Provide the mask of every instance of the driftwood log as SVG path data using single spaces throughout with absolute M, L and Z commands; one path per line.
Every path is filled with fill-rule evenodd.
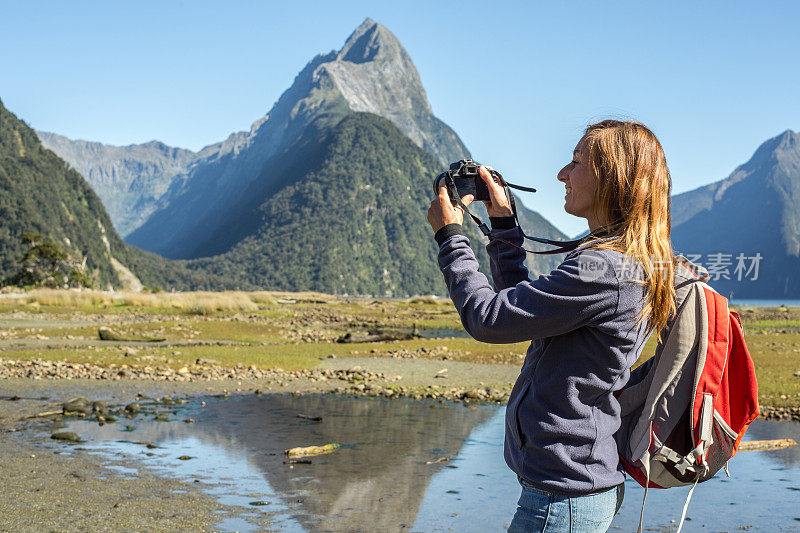
M 34 418 L 45 417 L 61 415 L 63 414 L 63 410 L 58 410 L 56 411 L 48 411 L 30 415 L 26 418 Z
M 789 437 L 784 439 L 764 440 L 749 441 L 741 442 L 738 448 L 738 451 L 761 451 L 785 448 L 794 446 L 798 443 Z
M 379 342 L 416 339 L 421 337 L 417 330 L 415 324 L 411 332 L 394 332 L 379 330 L 369 331 L 366 333 L 354 333 L 350 332 L 337 339 L 336 343 L 360 343 Z
M 318 446 L 298 447 L 285 450 L 285 453 L 289 458 L 320 455 L 324 454 L 331 453 L 341 446 L 337 443 L 329 443 L 329 444 Z
M 126 336 L 122 335 L 108 327 L 104 326 L 99 328 L 98 333 L 100 340 L 107 341 L 143 342 L 164 342 L 167 338 L 162 338 L 139 336 Z

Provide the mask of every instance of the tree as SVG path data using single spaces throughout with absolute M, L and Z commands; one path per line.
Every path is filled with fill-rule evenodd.
M 3 285 L 62 287 L 93 287 L 92 279 L 85 272 L 85 262 L 81 262 L 67 253 L 57 244 L 46 239 L 43 235 L 34 233 L 23 233 L 22 238 L 23 244 L 30 246 L 18 263 L 20 267 L 19 271 L 5 280 Z

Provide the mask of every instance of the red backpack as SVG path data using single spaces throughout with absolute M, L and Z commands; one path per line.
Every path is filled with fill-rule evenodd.
M 618 396 L 621 409 L 622 424 L 615 436 L 622 466 L 645 490 L 645 500 L 648 488 L 665 488 L 692 484 L 677 531 L 681 530 L 692 493 L 697 483 L 710 479 L 733 457 L 748 426 L 758 416 L 757 385 L 754 366 L 745 343 L 741 321 L 737 313 L 729 310 L 727 300 L 707 284 L 708 275 L 704 268 L 694 265 L 682 256 L 677 256 L 675 268 L 676 313 L 663 330 L 654 356 L 632 372 L 630 380 Z M 644 500 L 638 529 L 642 529 Z

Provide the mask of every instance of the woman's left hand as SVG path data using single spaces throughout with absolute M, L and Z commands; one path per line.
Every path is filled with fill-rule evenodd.
M 431 202 L 427 215 L 427 219 L 432 228 L 434 233 L 446 225 L 454 223 L 461 225 L 463 221 L 463 210 L 458 206 L 454 206 L 448 194 L 446 187 L 442 186 L 439 191 L 438 197 Z M 461 199 L 465 206 L 474 200 L 472 195 L 466 195 Z

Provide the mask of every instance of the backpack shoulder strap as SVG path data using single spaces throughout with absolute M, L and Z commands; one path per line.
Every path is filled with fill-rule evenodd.
M 688 358 L 695 353 L 704 352 L 706 346 L 697 344 L 699 340 L 707 337 L 707 318 L 705 314 L 705 304 L 703 292 L 701 288 L 703 279 L 708 276 L 701 267 L 697 267 L 681 256 L 676 256 L 674 281 L 676 293 L 676 313 L 661 332 L 661 339 L 657 347 L 653 359 L 632 373 L 645 372 L 644 376 L 632 376 L 631 384 L 623 389 L 618 397 L 623 417 L 632 414 L 638 419 L 631 426 L 627 444 L 628 449 L 622 453 L 632 461 L 638 461 L 651 445 L 650 424 L 655 413 L 657 403 L 682 370 Z
M 633 392 L 645 395 L 640 416 L 631 433 L 631 445 L 632 457 L 635 461 L 647 450 L 651 439 L 648 434 L 651 421 L 661 400 L 676 380 L 680 377 L 691 357 L 699 357 L 704 354 L 705 346 L 703 340 L 707 338 L 707 323 L 704 294 L 699 283 L 694 283 L 687 286 L 675 315 L 662 335 L 662 340 L 657 346 L 654 361 L 646 378 Z M 669 401 L 681 404 L 670 407 L 669 411 L 679 417 L 689 404 L 690 396 L 672 398 Z

